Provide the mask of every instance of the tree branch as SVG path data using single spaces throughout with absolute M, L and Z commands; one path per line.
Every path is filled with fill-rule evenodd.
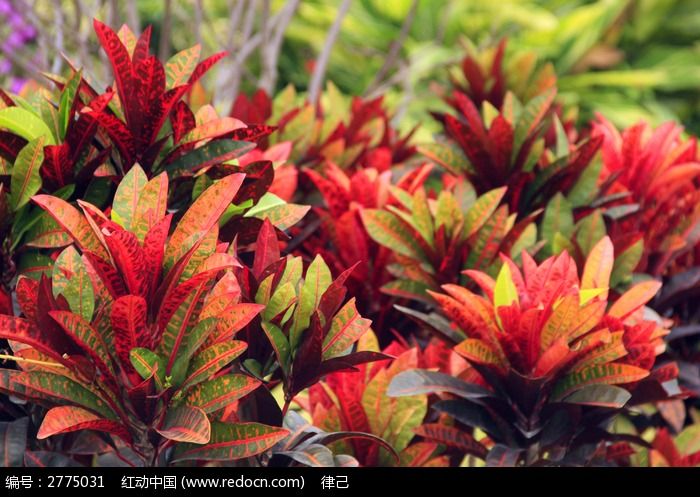
M 158 52 L 160 60 L 165 60 L 168 58 L 170 50 L 170 39 L 172 27 L 172 0 L 164 0 L 164 10 L 161 33 L 160 32 L 159 48 Z
M 326 70 L 330 58 L 331 52 L 341 28 L 342 22 L 350 7 L 351 0 L 343 0 L 335 19 L 329 30 L 321 52 L 316 62 L 309 86 L 307 100 L 317 106 Z
M 269 94 L 273 94 L 278 77 L 278 62 L 283 40 L 283 36 L 299 5 L 300 0 L 288 0 L 276 18 L 276 23 L 272 20 L 265 19 L 266 16 L 264 12 L 263 25 L 263 41 L 261 49 L 262 67 L 261 75 L 258 83 L 258 87 L 263 89 Z M 269 9 L 266 14 L 269 15 Z

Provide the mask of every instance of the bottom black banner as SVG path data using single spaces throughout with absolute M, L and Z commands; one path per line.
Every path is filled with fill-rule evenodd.
M 290 495 L 356 495 L 367 492 L 374 493 L 405 492 L 411 495 L 424 492 L 427 497 L 433 497 L 436 491 L 446 494 L 474 491 L 495 491 L 500 493 L 512 488 L 548 493 L 566 494 L 572 490 L 595 490 L 630 492 L 636 487 L 646 492 L 676 488 L 680 485 L 700 485 L 700 471 L 689 469 L 549 468 L 460 468 L 446 469 L 384 468 L 326 469 L 202 468 L 138 469 L 102 468 L 4 468 L 0 470 L 2 490 L 0 495 L 16 496 L 35 495 L 48 495 L 68 492 L 72 495 L 86 495 L 101 491 L 118 491 L 120 495 L 191 495 L 204 490 L 208 495 L 231 495 L 231 491 L 245 491 L 245 496 L 252 493 Z

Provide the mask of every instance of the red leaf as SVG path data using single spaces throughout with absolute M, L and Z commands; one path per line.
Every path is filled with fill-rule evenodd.
M 48 145 L 44 147 L 44 160 L 41 166 L 41 174 L 44 187 L 52 190 L 56 190 L 64 186 L 70 182 L 72 178 L 72 164 L 69 159 L 69 146 L 66 142 L 59 145 Z
M 280 254 L 279 245 L 275 228 L 270 221 L 266 218 L 263 223 L 256 242 L 255 255 L 253 266 L 253 274 L 258 280 L 263 273 L 265 269 L 280 258 Z
M 192 87 L 191 86 L 197 81 L 215 64 L 229 54 L 226 52 L 221 52 L 216 54 L 215 54 L 204 60 L 199 63 L 194 70 L 188 81 L 188 86 Z
M 133 295 L 127 295 L 117 299 L 112 306 L 111 321 L 114 332 L 114 340 L 117 355 L 123 366 L 131 370 L 131 363 L 129 354 L 132 349 L 136 347 L 141 347 L 154 348 L 153 337 L 148 335 L 147 326 L 147 303 L 142 297 Z
M 68 351 L 65 340 L 67 338 L 59 331 L 59 335 L 52 333 L 46 333 L 38 327 L 32 326 L 27 320 L 10 316 L 0 315 L 0 338 L 19 342 L 30 346 L 34 348 L 58 362 L 62 364 L 71 365 L 70 361 L 64 357 L 64 353 Z
M 170 114 L 170 118 L 173 131 L 173 139 L 174 143 L 179 143 L 183 136 L 196 127 L 196 123 L 195 116 L 185 102 L 178 100 Z
M 131 112 L 128 105 L 133 89 L 133 83 L 132 66 L 129 54 L 126 48 L 122 43 L 117 34 L 108 26 L 94 18 L 93 25 L 102 46 L 106 53 L 111 63 L 118 92 L 124 108 L 124 113 L 128 123 L 129 122 Z
M 489 451 L 480 443 L 475 440 L 473 436 L 453 426 L 449 426 L 438 423 L 429 423 L 420 426 L 415 429 L 415 433 L 432 441 L 458 449 L 464 453 L 471 454 L 483 459 Z
M 111 296 L 116 299 L 128 293 L 126 286 L 119 272 L 108 262 L 90 251 L 85 251 L 84 254 L 88 261 L 97 274 Z
M 136 236 L 132 233 L 122 229 L 117 229 L 110 232 L 103 231 L 105 241 L 107 245 L 118 270 L 126 284 L 128 290 L 130 294 L 145 296 L 147 288 L 146 282 L 147 268 L 146 266 L 147 260 L 138 240 Z
M 124 426 L 117 422 L 105 419 L 96 414 L 76 406 L 61 406 L 50 409 L 46 414 L 37 434 L 37 439 L 44 439 L 49 437 L 55 435 L 84 430 L 92 430 L 106 432 L 110 433 L 119 437 L 131 444 L 132 438 Z
M 83 251 L 91 251 L 103 259 L 108 259 L 108 254 L 85 218 L 71 205 L 59 198 L 46 195 L 35 195 L 32 200 L 51 215 L 64 229 L 74 240 Z

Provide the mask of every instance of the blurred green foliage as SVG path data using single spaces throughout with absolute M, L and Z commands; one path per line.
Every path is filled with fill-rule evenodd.
M 381 81 L 375 81 L 395 40 L 399 39 L 404 22 L 415 0 L 353 0 L 330 57 L 326 78 L 333 81 L 342 92 L 353 95 L 385 94 L 390 106 L 395 109 L 402 128 L 407 129 L 420 122 L 426 134 L 437 129 L 426 111 L 442 108 L 441 98 L 432 85 L 447 82 L 449 65 L 459 64 L 469 45 L 478 51 L 494 45 L 503 37 L 509 37 L 508 57 L 532 50 L 541 62 L 552 61 L 559 77 L 560 100 L 579 109 L 579 118 L 584 122 L 600 111 L 618 126 L 626 126 L 643 118 L 655 124 L 666 119 L 677 119 L 693 132 L 700 133 L 700 0 L 502 0 L 494 3 L 481 0 L 417 0 L 415 15 L 392 68 Z M 124 5 L 133 5 L 141 25 L 154 24 L 156 45 L 162 32 L 167 3 L 170 7 L 171 19 L 169 54 L 201 41 L 207 54 L 223 48 L 241 33 L 229 28 L 233 11 L 240 0 L 195 0 L 189 1 L 143 0 L 95 3 L 96 7 L 82 15 L 96 15 L 117 25 L 135 18 Z M 312 64 L 321 51 L 342 0 L 302 0 L 287 29 L 278 62 L 277 91 L 291 83 L 302 91 L 308 85 Z M 241 68 L 243 92 L 254 91 L 261 68 L 260 56 L 254 52 Z M 58 17 L 50 15 L 56 3 L 40 0 L 34 3 L 36 21 L 45 24 L 45 32 L 54 33 Z M 69 26 L 79 2 L 64 0 L 62 18 Z M 269 14 L 279 13 L 288 0 L 270 0 Z M 259 11 L 255 26 L 261 26 L 265 0 L 251 0 Z M 219 81 L 217 99 L 227 102 L 226 85 Z M 81 51 L 65 45 L 63 52 L 77 55 Z M 78 25 L 89 30 L 89 18 Z M 98 52 L 89 50 L 91 58 Z

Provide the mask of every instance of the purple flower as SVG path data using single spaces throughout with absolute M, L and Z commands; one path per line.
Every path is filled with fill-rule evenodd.
M 5 47 L 10 49 L 15 48 L 22 46 L 24 40 L 19 32 L 13 31 L 5 40 Z
M 10 61 L 6 59 L 0 59 L 0 74 L 6 74 L 10 72 L 12 68 L 12 65 Z
M 10 90 L 12 93 L 19 94 L 26 83 L 27 81 L 26 79 L 18 78 L 14 77 L 10 85 Z

